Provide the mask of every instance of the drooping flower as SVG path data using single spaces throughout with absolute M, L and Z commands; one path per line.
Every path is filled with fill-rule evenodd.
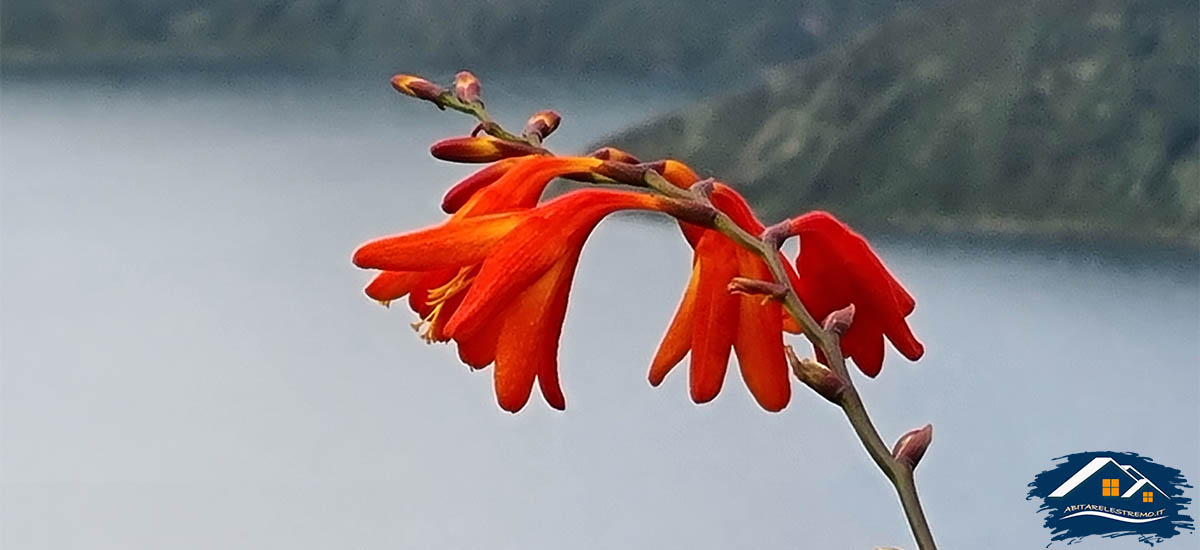
M 458 342 L 460 358 L 471 367 L 482 368 L 495 362 L 494 381 L 498 403 L 504 409 L 515 413 L 527 403 L 535 380 L 550 406 L 559 409 L 566 407 L 557 372 L 557 348 L 574 271 L 585 240 L 603 216 L 622 209 L 669 210 L 669 200 L 647 194 L 604 190 L 583 190 L 570 193 L 530 210 L 454 218 L 438 226 L 406 234 L 383 238 L 363 245 L 354 255 L 354 263 L 360 267 L 400 272 L 472 271 L 472 282 L 455 294 L 457 302 L 446 323 L 436 328 L 442 336 Z
M 916 339 L 905 319 L 915 309 L 915 301 L 884 265 L 864 238 L 827 212 L 815 211 L 789 220 L 790 232 L 800 237 L 800 251 L 795 263 L 798 277 L 794 285 L 801 301 L 817 320 L 851 304 L 855 306 L 854 320 L 840 341 L 845 355 L 853 360 L 862 372 L 871 377 L 878 375 L 882 366 L 885 336 L 902 355 L 914 362 L 924 354 L 923 345 Z
M 723 384 L 731 352 L 736 354 L 743 381 L 761 407 L 769 411 L 781 411 L 790 401 L 791 389 L 783 343 L 784 316 L 781 305 L 776 301 L 748 295 L 730 293 L 727 286 L 733 277 L 743 277 L 759 280 L 771 280 L 770 271 L 761 259 L 717 231 L 683 223 L 682 230 L 694 248 L 693 272 L 680 304 L 652 362 L 648 380 L 653 386 L 659 385 L 671 369 L 690 353 L 689 389 L 693 402 L 702 403 L 715 399 Z M 725 185 L 715 183 L 710 198 L 714 206 L 751 234 L 761 233 L 764 228 L 741 196 Z M 681 168 L 664 177 L 681 188 L 693 184 Z
M 446 223 L 453 223 L 471 218 L 528 209 L 534 206 L 551 180 L 565 174 L 587 171 L 599 165 L 600 160 L 586 157 L 557 157 L 535 155 L 500 161 L 470 176 L 448 193 L 444 205 L 449 203 L 455 211 Z M 461 295 L 474 281 L 477 265 L 471 264 L 451 269 L 446 267 L 384 270 L 364 289 L 369 297 L 386 305 L 407 295 L 410 307 L 422 318 L 415 326 L 428 341 L 447 341 L 440 328 L 461 302 Z

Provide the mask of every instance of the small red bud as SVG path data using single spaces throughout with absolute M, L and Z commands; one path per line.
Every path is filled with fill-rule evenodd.
M 489 136 L 451 138 L 439 141 L 431 147 L 431 154 L 438 159 L 454 162 L 467 163 L 485 163 L 492 162 L 507 158 L 536 154 L 545 154 L 546 151 L 528 144 L 503 140 Z
M 823 323 L 824 329 L 838 336 L 843 336 L 852 324 L 855 314 L 855 307 L 853 303 L 843 308 L 835 311 L 829 314 L 825 319 Z
M 391 82 L 394 89 L 403 94 L 420 99 L 435 102 L 447 91 L 433 83 L 423 78 L 412 75 L 402 74 L 398 74 L 392 77 Z
M 477 77 L 470 72 L 464 70 L 456 74 L 455 81 L 455 94 L 458 99 L 464 103 L 470 104 L 474 103 L 481 102 L 480 94 L 481 90 L 480 82 Z
M 798 358 L 791 346 L 785 346 L 785 352 L 795 376 L 819 395 L 832 403 L 839 404 L 842 395 L 848 386 L 848 382 L 839 375 L 824 365 L 811 358 Z
M 611 147 L 603 147 L 589 154 L 590 157 L 617 162 L 631 164 L 639 164 L 640 160 L 636 157 L 624 151 Z
M 524 129 L 524 135 L 529 136 L 536 136 L 538 140 L 543 140 L 556 130 L 561 121 L 561 116 L 553 110 L 543 110 L 536 113 L 528 119 Z
M 900 437 L 894 447 L 892 453 L 893 457 L 898 461 L 905 464 L 914 469 L 924 455 L 932 440 L 932 424 L 927 424 L 923 427 L 911 430 Z

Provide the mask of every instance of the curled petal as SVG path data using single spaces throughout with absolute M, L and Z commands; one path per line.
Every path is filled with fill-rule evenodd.
M 534 157 L 527 156 L 505 159 L 494 163 L 478 171 L 459 182 L 446 193 L 443 199 L 442 206 L 443 211 L 449 214 L 455 213 L 478 191 L 497 181 L 519 163 Z

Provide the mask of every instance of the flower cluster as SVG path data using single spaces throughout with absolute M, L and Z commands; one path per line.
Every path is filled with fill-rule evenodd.
M 745 384 L 762 409 L 778 412 L 790 402 L 791 388 L 783 334 L 802 330 L 776 297 L 746 291 L 746 285 L 730 285 L 733 280 L 775 281 L 764 258 L 712 226 L 713 216 L 720 212 L 748 234 L 761 235 L 767 230 L 741 195 L 727 185 L 699 178 L 688 166 L 673 159 L 644 164 L 629 154 L 607 147 L 587 156 L 555 156 L 540 145 L 559 125 L 559 116 L 548 110 L 533 115 L 520 137 L 503 131 L 482 110 L 479 81 L 466 72 L 458 74 L 452 91 L 419 78 L 400 74 L 391 83 L 402 93 L 476 115 L 482 122 L 471 135 L 439 141 L 430 150 L 437 159 L 487 165 L 448 190 L 441 207 L 450 216 L 439 225 L 369 241 L 356 251 L 352 261 L 360 268 L 381 270 L 365 289 L 368 296 L 386 305 L 403 297 L 421 320 L 413 326 L 429 342 L 455 342 L 460 359 L 475 370 L 492 366 L 497 400 L 502 409 L 516 413 L 526 404 L 536 383 L 549 406 L 562 410 L 566 404 L 558 378 L 557 349 L 576 265 L 589 234 L 606 215 L 622 210 L 662 212 L 679 220 L 682 234 L 693 250 L 691 276 L 675 314 L 650 365 L 649 382 L 656 386 L 688 355 L 690 397 L 699 404 L 714 399 L 722 388 L 731 354 L 735 355 Z M 793 262 L 785 262 L 788 282 L 806 308 L 819 319 L 853 304 L 854 320 L 839 342 L 844 353 L 869 377 L 881 372 L 885 336 L 905 357 L 916 361 L 924 351 L 905 321 L 916 304 L 862 237 L 827 212 L 809 212 L 770 229 L 800 238 L 800 252 Z M 628 187 L 649 170 L 680 190 L 694 190 L 704 201 L 693 201 Z M 625 187 L 579 189 L 550 200 L 541 200 L 546 186 L 557 177 L 599 184 L 621 184 Z

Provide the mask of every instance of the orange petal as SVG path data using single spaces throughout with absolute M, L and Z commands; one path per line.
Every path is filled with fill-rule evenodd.
M 547 271 L 517 299 L 513 301 L 505 313 L 500 337 L 497 343 L 494 382 L 498 402 L 505 411 L 517 412 L 527 403 L 535 378 L 544 377 L 543 390 L 551 406 L 561 409 L 564 405 L 561 392 L 557 387 L 557 351 L 568 294 L 577 254 L 561 257 L 559 262 Z
M 462 180 L 448 191 L 444 196 L 442 204 L 443 211 L 451 214 L 457 211 L 478 191 L 494 183 L 517 164 L 533 157 L 521 157 L 506 159 L 493 163 Z
M 602 164 L 603 160 L 587 157 L 532 156 L 521 159 L 502 176 L 493 183 L 475 192 L 456 214 L 456 216 L 477 215 L 531 208 L 535 206 L 549 183 L 556 177 L 577 172 L 587 172 Z
M 739 295 L 737 331 L 734 341 L 734 346 L 743 380 L 756 400 L 765 410 L 776 412 L 783 409 L 789 403 L 791 392 L 782 338 L 782 307 L 777 300 L 764 300 L 761 296 Z M 761 280 L 769 280 L 770 272 L 762 261 L 746 251 L 738 251 L 741 276 Z
M 722 386 L 737 325 L 737 299 L 727 292 L 727 284 L 736 273 L 735 249 L 737 245 L 718 233 L 708 232 L 699 242 L 696 251 L 700 265 L 693 332 L 689 380 L 692 399 L 697 403 L 707 402 L 716 397 Z
M 479 216 L 449 221 L 439 225 L 409 233 L 381 238 L 364 244 L 355 253 L 353 260 L 355 266 L 393 271 L 426 271 L 468 265 L 481 262 L 495 244 L 518 224 L 522 216 L 516 213 Z
M 673 367 L 681 361 L 691 348 L 695 313 L 695 305 L 700 273 L 700 261 L 694 261 L 692 274 L 682 299 L 651 364 L 648 378 L 651 386 L 658 386 Z
M 474 369 L 482 369 L 495 361 L 497 345 L 503 319 L 493 319 L 471 338 L 467 339 L 457 339 L 458 347 L 458 354 L 461 361 Z
M 853 360 L 860 370 L 869 377 L 875 378 L 881 370 L 884 354 L 883 334 L 879 326 L 872 321 L 856 319 L 846 334 L 842 347 Z
M 408 295 L 425 273 L 418 272 L 383 271 L 376 276 L 367 286 L 364 291 L 370 298 L 385 304 Z

